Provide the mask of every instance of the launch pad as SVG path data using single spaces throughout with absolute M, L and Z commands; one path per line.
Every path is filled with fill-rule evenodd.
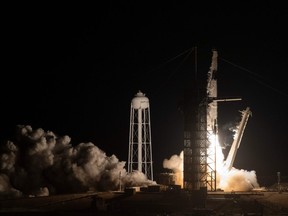
M 18 199 L 12 199 L 0 200 L 1 210 L 1 215 L 49 215 L 53 214 L 60 215 L 94 215 L 111 216 L 115 215 L 152 216 L 158 215 L 160 216 L 169 215 L 173 216 L 196 215 L 208 216 L 223 215 L 256 215 L 260 216 L 267 215 L 287 215 L 288 211 L 288 206 L 286 201 L 288 197 L 288 193 L 284 193 L 280 194 L 275 192 L 253 193 L 247 193 L 235 192 L 234 194 L 221 192 L 208 192 L 205 203 L 206 207 L 195 207 L 195 203 L 190 199 L 191 194 L 184 191 L 172 192 L 140 192 L 125 194 L 125 192 L 106 192 L 98 193 L 74 194 L 58 195 L 43 197 L 30 197 Z
M 202 82 L 197 75 L 191 84 L 192 87 L 185 92 L 184 102 L 182 109 L 184 116 L 184 168 L 183 172 L 184 180 L 183 179 L 184 190 L 190 192 L 196 200 L 204 200 L 207 196 L 207 192 L 210 191 L 214 192 L 219 189 L 217 184 L 219 175 L 218 176 L 217 152 L 219 147 L 218 144 L 218 109 L 217 111 L 218 102 L 233 101 L 238 101 L 242 98 L 224 98 L 218 97 L 217 88 L 217 70 L 218 64 L 217 62 L 218 54 L 216 50 L 212 50 L 212 60 L 206 82 Z M 242 119 L 227 159 L 223 164 L 228 171 L 232 169 L 233 164 L 248 118 L 251 113 L 249 107 L 244 111 L 242 111 Z M 203 203 L 199 203 L 199 207 L 205 205 L 205 200 Z

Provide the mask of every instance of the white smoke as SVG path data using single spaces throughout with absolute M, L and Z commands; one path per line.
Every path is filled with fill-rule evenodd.
M 171 169 L 176 176 L 176 184 L 181 185 L 182 188 L 183 186 L 183 151 L 180 151 L 182 152 L 178 155 L 173 155 L 169 158 L 171 159 L 164 159 L 163 164 L 163 168 Z
M 259 188 L 259 185 L 257 181 L 256 172 L 252 170 L 252 171 L 243 170 L 243 169 L 240 170 L 233 167 L 230 171 L 225 172 L 225 171 L 220 174 L 220 180 L 219 185 L 218 187 L 225 191 L 250 191 L 254 188 Z
M 219 166 L 223 168 L 220 168 L 217 172 L 217 188 L 219 188 L 225 191 L 250 191 L 255 188 L 259 188 L 259 183 L 258 185 L 256 173 L 254 170 L 250 171 L 245 170 L 241 169 L 240 170 L 233 167 L 230 171 L 226 170 L 224 170 L 223 164 Z M 176 174 L 177 178 L 177 184 L 181 185 L 183 188 L 183 173 L 184 169 L 183 164 L 184 163 L 183 158 L 183 151 L 178 155 L 173 155 L 168 159 L 164 159 L 163 164 L 163 168 L 166 168 L 171 170 Z
M 81 143 L 75 146 L 72 146 L 70 137 L 66 135 L 61 137 L 56 136 L 53 132 L 49 131 L 46 132 L 41 128 L 33 130 L 31 126 L 18 125 L 15 142 L 7 141 L 5 146 L 1 149 L 0 156 L 0 195 L 15 197 L 24 195 L 29 196 L 46 196 L 50 194 L 70 193 L 85 192 L 89 190 L 101 191 L 118 190 L 120 186 L 147 186 L 152 184 L 156 184 L 156 182 L 148 180 L 144 174 L 139 172 L 127 173 L 125 167 L 126 162 L 118 160 L 115 155 L 107 156 L 105 152 L 90 142 L 86 143 Z
M 7 198 L 12 197 L 18 197 L 22 196 L 22 193 L 18 190 L 17 190 L 11 186 L 9 179 L 9 178 L 6 174 L 2 174 L 1 172 L 0 177 L 0 193 L 1 197 Z

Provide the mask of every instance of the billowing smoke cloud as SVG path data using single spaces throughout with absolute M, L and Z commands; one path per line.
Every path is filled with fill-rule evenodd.
M 180 151 L 182 152 L 178 155 L 173 155 L 169 158 L 171 159 L 164 159 L 163 164 L 163 168 L 166 168 L 172 170 L 176 177 L 176 184 L 181 185 L 182 188 L 183 186 L 183 151 Z
M 72 146 L 70 137 L 66 135 L 61 137 L 56 136 L 53 132 L 49 131 L 46 132 L 41 128 L 34 130 L 28 124 L 27 126 L 19 125 L 16 132 L 16 138 L 14 142 L 8 141 L 2 148 L 0 154 L 0 196 L 10 196 L 12 197 L 25 195 L 28 196 L 46 196 L 52 194 L 86 192 L 90 190 L 99 191 L 118 190 L 120 185 L 124 187 L 135 186 L 146 186 L 156 184 L 156 182 L 148 180 L 146 176 L 140 172 L 127 173 L 125 167 L 126 162 L 118 160 L 115 155 L 107 156 L 105 152 L 90 142 L 86 143 L 81 143 L 75 146 Z
M 259 185 L 257 181 L 256 172 L 252 170 L 253 171 L 247 171 L 242 169 L 240 170 L 233 167 L 230 171 L 226 172 L 225 171 L 220 174 L 220 180 L 219 185 L 218 187 L 225 191 L 250 191 L 255 188 L 259 188 Z
M 227 123 L 222 126 L 221 127 L 221 131 L 220 129 L 219 134 L 218 139 L 219 137 L 219 143 L 223 149 L 229 149 L 231 145 L 232 144 L 234 139 L 233 139 L 237 130 L 237 125 L 235 125 L 235 122 L 231 122 Z
M 0 192 L 1 196 L 2 196 L 6 198 L 7 197 L 19 197 L 23 194 L 18 190 L 17 190 L 11 186 L 10 181 L 9 183 L 9 178 L 8 176 L 4 174 L 0 174 Z
M 223 167 L 224 162 L 222 162 L 222 166 L 220 166 L 221 168 L 217 170 L 217 188 L 221 189 L 225 191 L 250 191 L 255 188 L 259 188 L 259 183 L 258 185 L 257 179 L 256 172 L 252 170 L 252 171 L 243 170 L 243 169 L 240 170 L 233 167 L 230 171 L 226 170 L 224 166 Z M 163 168 L 165 168 L 169 169 L 173 171 L 177 177 L 177 183 L 175 184 L 180 184 L 183 188 L 183 151 L 178 155 L 173 155 L 168 159 L 164 159 L 163 164 Z

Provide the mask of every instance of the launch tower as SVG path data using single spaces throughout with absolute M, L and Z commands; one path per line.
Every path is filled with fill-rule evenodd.
M 216 77 L 217 65 L 217 50 L 212 50 L 213 55 L 210 69 L 208 73 L 208 77 L 207 82 L 203 82 L 198 79 L 194 80 L 192 91 L 187 92 L 184 108 L 184 163 L 184 188 L 190 191 L 207 191 L 208 185 L 210 190 L 215 187 L 216 179 L 216 172 L 215 167 L 213 164 L 215 160 L 215 152 L 210 152 L 209 147 L 211 144 L 209 139 L 213 134 L 217 134 L 217 101 L 214 100 L 217 98 L 217 81 Z
M 212 61 L 208 75 L 207 82 L 203 82 L 195 77 L 194 83 L 192 83 L 193 89 L 186 92 L 186 102 L 183 107 L 184 117 L 184 188 L 189 191 L 193 191 L 200 194 L 204 195 L 207 190 L 212 191 L 216 191 L 216 158 L 218 133 L 217 118 L 217 103 L 224 101 L 234 101 L 241 100 L 241 98 L 220 98 L 217 94 L 217 61 L 218 53 L 214 48 L 212 51 Z

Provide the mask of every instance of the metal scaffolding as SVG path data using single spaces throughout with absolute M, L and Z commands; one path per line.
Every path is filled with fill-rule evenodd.
M 205 101 L 206 89 L 204 88 L 194 88 L 191 94 L 186 95 L 186 103 L 185 103 L 183 108 L 184 114 L 184 179 L 184 189 L 189 191 L 196 190 L 206 187 L 207 165 L 206 163 L 207 159 L 207 147 L 208 143 L 207 136 L 207 105 Z M 187 100 L 189 98 L 191 100 Z

